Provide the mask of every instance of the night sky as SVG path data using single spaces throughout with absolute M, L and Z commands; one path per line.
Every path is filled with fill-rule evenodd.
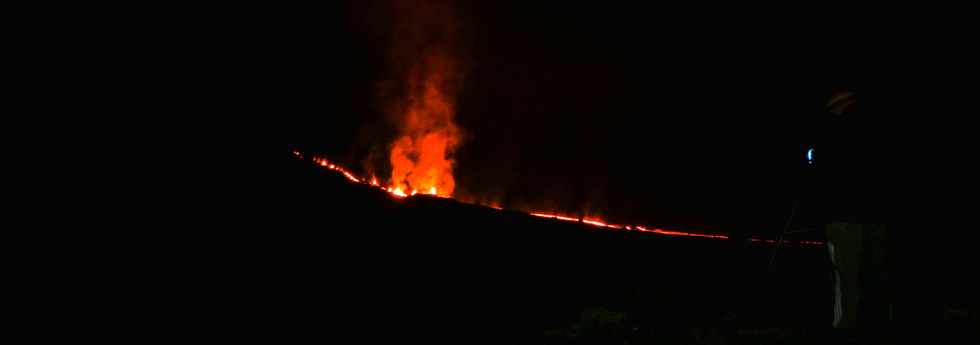
M 43 184 L 14 180 L 34 191 L 12 203 L 40 211 L 26 243 L 31 254 L 19 258 L 54 307 L 71 309 L 46 322 L 93 320 L 100 324 L 77 332 L 129 336 L 117 329 L 142 330 L 162 324 L 166 335 L 187 328 L 247 337 L 347 333 L 357 337 L 465 332 L 442 324 L 480 327 L 476 335 L 501 335 L 515 317 L 534 322 L 542 295 L 562 307 L 554 312 L 579 316 L 579 306 L 607 301 L 575 295 L 578 291 L 644 300 L 630 307 L 663 319 L 675 317 L 656 307 L 662 302 L 692 311 L 690 295 L 706 296 L 695 303 L 720 310 L 736 304 L 752 309 L 757 295 L 783 310 L 795 309 L 796 291 L 774 282 L 798 274 L 828 282 L 806 287 L 831 293 L 829 259 L 818 273 L 781 265 L 775 273 L 753 261 L 776 257 L 769 247 L 743 241 L 747 235 L 777 239 L 796 199 L 800 205 L 793 225 L 813 230 L 793 238 L 827 240 L 821 228 L 835 216 L 856 216 L 854 223 L 887 225 L 889 284 L 895 288 L 896 315 L 911 321 L 893 328 L 945 335 L 917 318 L 940 324 L 944 302 L 967 301 L 976 311 L 975 263 L 976 175 L 976 56 L 938 49 L 943 45 L 974 51 L 972 30 L 929 31 L 919 18 L 878 12 L 851 16 L 852 8 L 819 4 L 798 13 L 774 8 L 668 8 L 648 2 L 342 0 L 323 3 L 117 7 L 43 8 L 12 36 L 32 44 L 11 50 L 33 63 L 10 65 L 28 75 L 29 82 L 15 82 L 14 91 L 31 93 L 24 116 L 12 111 L 10 130 L 42 129 L 13 148 L 57 167 L 11 165 L 61 175 Z M 392 9 L 394 4 L 438 3 L 452 8 L 460 79 L 454 115 L 463 137 L 455 156 L 455 199 L 499 205 L 506 209 L 603 218 L 608 223 L 730 235 L 727 241 L 614 231 L 423 197 L 400 199 L 295 158 L 291 150 L 320 154 L 362 176 L 389 177 L 388 151 L 398 132 L 384 95 L 398 82 L 390 48 L 410 41 L 395 27 L 413 24 L 411 11 Z M 833 118 L 826 109 L 827 98 L 842 90 L 853 91 L 858 105 L 844 118 Z M 758 324 L 764 330 L 781 328 L 783 313 L 768 313 L 774 325 Z M 906 31 L 874 22 L 878 17 L 894 18 Z M 482 305 L 499 311 L 474 320 Z M 816 146 L 815 164 L 807 164 L 806 151 Z M 20 126 L 20 119 L 42 121 L 44 126 Z M 795 247 L 827 257 L 823 248 Z M 729 328 L 711 321 L 698 329 Z M 688 330 L 665 322 L 656 329 Z M 874 28 L 859 31 L 850 18 Z M 70 224 L 48 229 L 51 220 Z
M 792 17 L 763 21 L 652 8 L 638 5 L 605 6 L 499 1 L 453 4 L 458 24 L 459 55 L 464 77 L 457 99 L 456 118 L 465 135 L 456 157 L 456 196 L 464 200 L 493 201 L 507 208 L 552 210 L 601 216 L 611 220 L 712 229 L 747 228 L 775 231 L 784 222 L 794 198 L 799 198 L 806 183 L 806 147 L 826 137 L 824 103 L 835 90 L 856 90 L 854 38 L 846 28 L 833 21 L 801 30 Z M 303 149 L 321 152 L 366 175 L 373 171 L 387 175 L 387 150 L 395 131 L 378 91 L 393 79 L 387 66 L 389 47 L 400 39 L 390 23 L 402 20 L 387 1 L 357 1 L 325 11 L 307 11 L 301 17 L 269 15 L 269 30 L 259 35 L 265 51 L 278 67 L 269 72 L 290 142 Z

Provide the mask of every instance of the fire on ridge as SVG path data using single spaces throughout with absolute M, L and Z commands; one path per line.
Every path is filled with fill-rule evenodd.
M 729 236 L 720 234 L 707 234 L 659 229 L 646 227 L 641 225 L 625 225 L 613 224 L 600 219 L 590 218 L 577 218 L 558 214 L 541 212 L 527 212 L 532 216 L 568 222 L 579 222 L 600 228 L 651 233 L 672 236 L 697 237 L 715 239 L 729 239 Z M 407 192 L 398 186 L 383 187 L 374 176 L 370 181 L 355 176 L 345 168 L 326 159 L 314 156 L 313 162 L 321 167 L 341 173 L 350 181 L 354 183 L 370 185 L 386 192 L 399 199 L 418 194 L 425 194 L 436 197 L 451 198 L 451 196 L 443 194 L 434 186 L 426 191 L 411 190 Z M 763 239 L 752 237 L 751 241 L 757 243 L 775 244 L 777 240 Z M 802 240 L 795 243 L 806 245 L 821 246 L 824 242 L 816 241 Z M 304 157 L 299 151 L 293 151 L 294 156 L 300 159 Z M 504 209 L 494 206 L 488 207 L 499 210 Z M 783 241 L 788 244 L 794 243 L 788 240 Z

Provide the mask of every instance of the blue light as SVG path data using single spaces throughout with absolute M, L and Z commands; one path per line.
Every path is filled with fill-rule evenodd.
M 813 148 L 811 148 L 807 151 L 807 155 L 808 163 L 811 164 L 813 163 Z

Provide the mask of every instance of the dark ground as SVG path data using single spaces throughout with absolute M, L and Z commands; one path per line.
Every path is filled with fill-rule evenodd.
M 287 162 L 291 178 L 281 180 L 282 208 L 289 211 L 285 226 L 277 227 L 262 251 L 271 254 L 263 271 L 290 293 L 266 306 L 282 317 L 277 323 L 315 326 L 332 337 L 347 333 L 357 339 L 374 341 L 376 337 L 437 342 L 580 343 L 690 343 L 713 332 L 732 340 L 814 342 L 827 333 L 832 315 L 828 260 L 824 247 L 784 247 L 776 273 L 766 270 L 772 247 L 721 240 L 683 238 L 599 230 L 587 225 L 572 224 L 425 197 L 400 200 L 367 186 L 351 184 L 338 173 L 315 168 L 308 161 Z
M 273 220 L 260 215 L 251 245 L 239 257 L 255 262 L 254 285 L 244 289 L 252 294 L 246 315 L 256 315 L 257 331 L 288 329 L 299 335 L 403 340 L 418 339 L 436 342 L 580 343 L 718 343 L 722 337 L 729 343 L 843 343 L 851 339 L 861 343 L 899 343 L 914 336 L 927 336 L 939 343 L 967 343 L 976 336 L 970 320 L 976 320 L 975 303 L 969 278 L 957 274 L 959 252 L 920 257 L 891 255 L 889 285 L 881 293 L 894 295 L 893 319 L 870 323 L 853 333 L 831 330 L 832 296 L 829 261 L 824 247 L 783 247 L 774 271 L 766 270 L 772 247 L 728 241 L 597 230 L 591 227 L 424 197 L 399 200 L 373 188 L 349 183 L 343 176 L 295 159 L 284 149 L 280 162 L 284 170 L 264 181 L 280 181 L 261 206 L 276 205 Z M 907 255 L 907 241 L 893 246 Z
M 35 312 L 77 325 L 58 334 L 126 339 L 232 339 L 282 341 L 312 339 L 351 339 L 374 342 L 393 341 L 520 343 L 692 343 L 715 343 L 725 337 L 729 343 L 842 343 L 847 336 L 831 331 L 832 301 L 830 271 L 825 247 L 785 247 L 773 273 L 766 270 L 772 248 L 729 241 L 616 232 L 436 199 L 414 198 L 399 201 L 373 188 L 349 183 L 343 176 L 294 158 L 286 146 L 271 160 L 228 161 L 223 174 L 199 178 L 191 195 L 176 188 L 154 204 L 131 199 L 126 206 L 109 211 L 126 215 L 117 229 L 77 229 L 59 242 L 76 253 L 52 263 L 54 268 L 35 272 L 58 280 L 39 289 L 58 309 L 36 308 Z M 881 325 L 883 331 L 850 335 L 875 340 L 915 339 L 911 335 L 928 336 L 935 343 L 966 343 L 975 338 L 976 299 L 969 261 L 969 241 L 950 242 L 913 234 L 950 228 L 911 222 L 897 226 L 891 292 L 895 293 L 895 321 Z M 142 209 L 166 211 L 150 215 Z

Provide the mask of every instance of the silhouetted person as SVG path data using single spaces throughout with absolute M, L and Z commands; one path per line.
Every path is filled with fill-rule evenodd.
M 855 331 L 872 332 L 887 319 L 890 302 L 887 291 L 886 246 L 885 191 L 881 186 L 882 175 L 881 132 L 871 117 L 857 111 L 857 99 L 852 91 L 839 91 L 830 96 L 818 141 L 807 152 L 808 165 L 815 170 L 818 197 L 824 217 L 827 246 L 833 268 L 833 327 L 851 334 Z

